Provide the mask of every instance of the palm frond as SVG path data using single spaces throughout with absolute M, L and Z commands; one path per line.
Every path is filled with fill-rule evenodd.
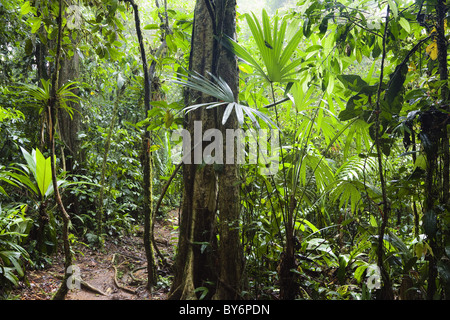
M 210 96 L 216 98 L 218 101 L 196 104 L 184 108 L 185 113 L 204 107 L 208 109 L 214 108 L 222 106 L 226 106 L 222 119 L 222 124 L 226 123 L 233 110 L 236 112 L 237 119 L 240 125 L 242 125 L 244 121 L 244 114 L 248 116 L 254 125 L 259 129 L 260 127 L 256 117 L 258 117 L 270 127 L 276 127 L 275 123 L 261 111 L 255 109 L 238 103 L 235 99 L 233 92 L 227 83 L 221 77 L 217 77 L 208 72 L 212 79 L 212 81 L 197 72 L 188 72 L 189 77 L 186 79 L 181 79 L 186 75 L 178 74 L 178 79 L 171 80 L 173 82 Z
M 241 60 L 255 68 L 257 73 L 264 79 L 269 82 L 275 82 L 284 83 L 294 81 L 296 72 L 294 70 L 302 63 L 302 59 L 292 59 L 295 50 L 298 46 L 302 38 L 302 34 L 299 30 L 288 42 L 286 38 L 287 20 L 283 18 L 279 25 L 279 18 L 275 15 L 273 26 L 273 31 L 267 11 L 263 10 L 262 17 L 262 26 L 254 13 L 250 14 L 246 14 L 246 19 L 258 49 L 261 58 L 263 62 L 264 67 L 233 39 L 226 37 L 222 40 L 224 46 L 236 54 Z

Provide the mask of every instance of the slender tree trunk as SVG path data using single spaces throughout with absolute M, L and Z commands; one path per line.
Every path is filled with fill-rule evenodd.
M 384 175 L 384 170 L 382 162 L 382 156 L 380 130 L 381 98 L 381 94 L 383 79 L 383 72 L 386 53 L 386 38 L 388 35 L 388 28 L 390 12 L 390 7 L 388 4 L 385 22 L 385 28 L 383 36 L 383 48 L 381 65 L 380 70 L 380 81 L 377 96 L 376 106 L 374 111 L 375 115 L 375 140 L 378 163 L 378 168 L 381 186 L 382 196 L 382 219 L 378 237 L 379 237 L 378 241 L 377 264 L 379 268 L 383 282 L 381 289 L 378 293 L 378 299 L 391 300 L 394 298 L 390 278 L 384 264 L 384 237 L 388 222 L 391 210 L 389 201 L 387 197 L 385 176 Z
M 66 211 L 60 195 L 57 183 L 57 177 L 55 159 L 55 124 L 57 117 L 57 110 L 58 106 L 57 99 L 58 83 L 60 63 L 62 28 L 62 11 L 63 9 L 62 0 L 59 0 L 59 15 L 57 20 L 58 26 L 58 33 L 55 62 L 55 70 L 52 79 L 51 93 L 47 111 L 49 128 L 48 128 L 51 156 L 52 180 L 56 202 L 62 215 L 63 225 L 63 240 L 65 261 L 64 264 L 65 270 L 63 279 L 60 287 L 52 299 L 57 300 L 64 299 L 68 291 L 67 283 L 66 282 L 70 275 L 68 271 L 69 266 L 72 265 L 72 256 L 71 247 L 69 239 L 69 231 L 70 217 Z
M 280 260 L 279 274 L 280 278 L 280 298 L 284 300 L 291 300 L 295 299 L 298 289 L 297 279 L 296 274 L 292 272 L 292 269 L 295 268 L 294 226 L 294 221 L 293 217 L 295 208 L 295 198 L 293 194 L 289 200 L 290 206 L 287 213 L 287 221 L 285 222 L 286 238 L 286 244 Z
M 144 218 L 144 231 L 143 240 L 146 254 L 148 278 L 147 288 L 151 293 L 153 286 L 157 283 L 156 268 L 151 238 L 153 238 L 152 232 L 153 230 L 153 201 L 152 197 L 153 181 L 152 152 L 151 151 L 152 141 L 151 132 L 145 129 L 142 138 L 142 160 L 143 172 Z M 135 25 L 143 67 L 144 79 L 144 105 L 145 117 L 147 117 L 151 107 L 150 103 L 152 86 L 150 78 L 141 28 L 139 12 L 137 4 L 132 0 L 124 0 L 132 5 L 134 13 Z

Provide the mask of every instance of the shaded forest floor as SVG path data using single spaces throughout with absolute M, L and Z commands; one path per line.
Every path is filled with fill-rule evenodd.
M 93 248 L 80 244 L 73 248 L 75 255 L 73 264 L 79 267 L 82 280 L 88 285 L 81 284 L 81 289 L 71 289 L 66 297 L 67 300 L 166 300 L 170 285 L 170 271 L 163 265 L 155 251 L 155 258 L 158 262 L 159 283 L 151 294 L 146 288 L 147 276 L 145 253 L 141 231 L 135 235 L 130 235 L 107 238 L 102 249 Z M 50 300 L 60 285 L 64 267 L 64 259 L 62 253 L 52 257 L 53 263 L 43 270 L 30 270 L 25 274 L 29 284 L 22 281 L 19 287 L 10 294 L 17 299 L 26 300 Z M 155 240 L 159 250 L 164 256 L 167 262 L 171 265 L 175 246 L 177 245 L 177 233 L 174 228 L 178 223 L 178 210 L 169 212 L 166 217 L 156 221 L 154 228 Z

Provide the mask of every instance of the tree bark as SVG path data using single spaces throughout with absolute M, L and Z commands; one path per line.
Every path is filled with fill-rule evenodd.
M 63 143 L 62 154 L 63 159 L 65 159 L 63 165 L 69 174 L 76 174 L 77 170 L 76 167 L 79 166 L 82 161 L 82 157 L 80 151 L 80 141 L 78 138 L 78 133 L 81 128 L 81 105 L 77 102 L 67 102 L 67 104 L 73 111 L 72 116 L 64 110 L 57 113 L 58 123 L 57 128 L 60 135 L 60 139 Z M 61 66 L 58 86 L 60 87 L 71 81 L 75 81 L 79 76 L 79 56 L 76 50 L 74 50 L 74 55 L 61 61 Z M 68 193 L 64 198 L 65 205 L 69 211 L 75 214 L 79 214 L 79 204 L 78 197 L 72 194 Z M 73 93 L 78 95 L 78 91 Z
M 242 286 L 242 275 L 244 267 L 242 250 L 240 242 L 239 222 L 240 216 L 240 184 L 235 183 L 239 178 L 239 166 L 235 163 L 224 163 L 223 170 L 219 171 L 218 180 L 219 193 L 218 198 L 219 226 L 219 239 L 220 239 L 218 251 L 220 269 L 219 270 L 218 285 L 216 293 L 214 298 L 224 300 L 234 300 L 240 298 Z M 239 77 L 237 60 L 234 54 L 227 50 L 221 50 L 221 46 L 219 41 L 216 42 L 219 59 L 217 66 L 216 74 L 225 80 L 232 89 L 237 102 L 239 83 Z M 217 30 L 223 34 L 235 39 L 236 27 L 236 0 L 232 1 L 216 1 L 216 15 L 218 20 L 217 25 Z M 239 125 L 234 112 L 223 126 L 221 122 L 223 114 L 223 109 L 219 109 L 219 114 L 217 119 L 217 123 L 224 137 L 227 129 L 237 129 Z M 227 139 L 223 139 L 224 143 L 222 155 L 226 155 L 227 145 Z M 233 150 L 236 157 L 236 143 Z
M 153 237 L 152 233 L 153 229 L 153 198 L 152 200 L 153 179 L 152 154 L 150 148 L 152 144 L 152 139 L 151 132 L 145 129 L 145 130 L 142 136 L 142 160 L 143 172 L 144 218 L 144 231 L 143 240 L 146 254 L 148 278 L 147 288 L 150 292 L 157 281 L 156 270 L 156 266 L 154 257 L 154 253 L 151 240 Z M 147 117 L 151 107 L 150 103 L 152 96 L 152 88 L 143 40 L 140 24 L 140 18 L 137 4 L 132 0 L 124 0 L 127 2 L 131 3 L 134 12 L 135 26 L 139 44 L 144 76 L 144 107 L 145 117 Z
M 58 104 L 58 95 L 57 97 L 61 49 L 62 25 L 62 11 L 63 9 L 62 0 L 59 0 L 59 15 L 57 20 L 58 24 L 58 34 L 55 61 L 55 70 L 52 79 L 51 93 L 47 109 L 49 142 L 51 153 L 52 183 L 54 188 L 55 199 L 62 216 L 63 224 L 63 240 L 65 261 L 64 262 L 64 277 L 60 287 L 53 297 L 54 300 L 60 300 L 64 299 L 68 291 L 67 283 L 66 282 L 70 275 L 68 270 L 72 263 L 72 256 L 71 247 L 69 239 L 69 231 L 70 217 L 66 211 L 60 195 L 57 183 L 57 177 L 55 159 L 55 126 Z
M 184 189 L 178 250 L 175 266 L 175 275 L 169 299 L 197 299 L 199 294 L 207 292 L 204 299 L 235 299 L 239 297 L 242 271 L 242 256 L 239 244 L 239 188 L 236 184 L 239 167 L 235 164 L 213 165 L 184 164 L 183 169 Z M 193 33 L 191 43 L 190 64 L 189 69 L 209 78 L 208 73 L 223 77 L 237 97 L 238 79 L 237 61 L 234 55 L 222 48 L 217 38 L 224 34 L 235 37 L 235 1 L 215 1 L 215 6 L 208 0 L 198 0 L 195 7 Z M 237 128 L 236 118 L 229 119 L 225 126 L 221 126 L 222 110 L 200 108 L 187 114 L 184 127 L 194 136 L 194 121 L 202 121 L 202 136 L 205 131 L 212 128 L 220 128 L 223 134 L 227 128 Z M 186 97 L 186 105 L 213 101 L 210 97 L 196 92 L 188 91 Z M 219 216 L 219 224 L 217 224 L 217 211 Z M 219 242 L 216 234 L 220 235 Z

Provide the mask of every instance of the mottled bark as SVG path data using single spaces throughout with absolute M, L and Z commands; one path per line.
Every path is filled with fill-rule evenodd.
M 68 107 L 72 109 L 71 114 L 62 109 L 58 110 L 57 119 L 58 117 L 57 128 L 59 133 L 59 137 L 63 144 L 61 159 L 63 168 L 70 174 L 77 174 L 77 169 L 82 161 L 80 142 L 78 138 L 78 133 L 81 128 L 81 107 L 79 102 L 67 102 Z M 77 52 L 75 49 L 74 55 L 61 60 L 61 66 L 60 70 L 59 83 L 58 87 L 61 87 L 66 84 L 78 80 L 80 71 L 79 64 L 79 57 Z M 79 214 L 79 202 L 77 196 L 67 193 L 64 198 L 67 210 L 75 214 Z M 79 94 L 78 89 L 74 89 L 74 94 L 78 96 Z
M 175 268 L 175 276 L 170 299 L 195 299 L 203 292 L 196 292 L 197 288 L 203 287 L 207 289 L 206 299 L 212 298 L 221 299 L 234 299 L 239 297 L 242 268 L 242 258 L 239 245 L 239 188 L 236 184 L 238 169 L 237 165 L 231 164 L 222 166 L 190 164 L 183 164 L 184 189 L 178 251 Z M 193 33 L 190 58 L 190 70 L 209 77 L 208 72 L 220 76 L 227 82 L 237 95 L 238 81 L 237 64 L 234 55 L 222 48 L 214 33 L 218 35 L 226 34 L 233 37 L 235 32 L 235 1 L 215 1 L 215 7 L 209 0 L 198 0 L 195 7 Z M 222 110 L 201 108 L 187 114 L 184 127 L 193 135 L 194 129 L 194 121 L 201 121 L 203 133 L 210 128 L 220 128 L 224 134 L 226 128 L 237 128 L 236 118 L 230 118 L 225 126 L 221 126 Z M 188 91 L 186 97 L 186 105 L 212 101 L 210 97 L 197 92 Z M 221 235 L 218 242 L 217 234 Z
M 244 267 L 242 250 L 240 240 L 240 231 L 239 227 L 240 211 L 240 201 L 239 193 L 240 185 L 236 183 L 239 177 L 239 166 L 234 163 L 229 164 L 225 163 L 218 176 L 219 193 L 218 198 L 219 226 L 219 239 L 220 239 L 218 251 L 219 259 L 219 270 L 218 285 L 215 298 L 224 300 L 239 299 L 242 287 L 242 274 Z M 220 50 L 219 60 L 217 64 L 217 74 L 225 80 L 233 91 L 235 97 L 238 97 L 239 82 L 237 61 L 235 55 L 227 50 Z M 236 15 L 236 1 L 217 1 L 218 30 L 222 30 L 223 34 L 227 35 L 232 38 L 235 38 L 236 23 L 235 19 Z M 225 137 L 226 129 L 235 129 L 240 126 L 234 113 L 223 126 L 221 123 L 223 108 L 219 110 L 218 125 Z M 227 139 L 224 139 L 223 155 L 226 155 Z M 236 143 L 233 149 L 236 156 Z M 220 49 L 220 43 L 217 44 Z

